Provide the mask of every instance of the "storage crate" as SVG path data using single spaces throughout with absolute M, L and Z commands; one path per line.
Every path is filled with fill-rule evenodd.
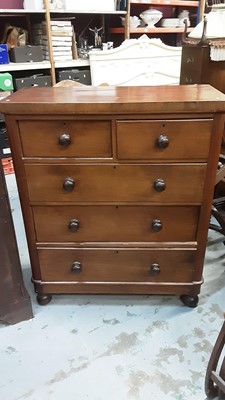
M 20 78 L 16 78 L 14 81 L 14 85 L 16 90 L 23 89 L 21 88 L 36 87 L 50 87 L 51 85 L 51 77 L 47 75 L 39 74 L 34 75 Z
M 81 83 L 85 85 L 91 85 L 91 79 L 90 70 L 68 69 L 70 70 L 60 70 L 56 72 L 57 80 L 59 82 L 63 80 L 72 80 Z
M 14 47 L 9 50 L 9 55 L 10 61 L 16 63 L 35 62 L 42 62 L 44 58 L 43 57 L 43 53 L 42 48 L 43 47 L 39 46 L 23 45 L 25 46 Z
M 1 160 L 3 166 L 4 174 L 6 175 L 15 173 L 14 172 L 14 168 L 12 158 L 5 158 Z

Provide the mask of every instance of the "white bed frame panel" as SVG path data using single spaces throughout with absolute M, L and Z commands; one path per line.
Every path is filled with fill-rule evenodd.
M 147 35 L 143 35 L 139 38 L 126 40 L 118 47 L 112 50 L 100 51 L 92 51 L 89 53 L 90 59 L 90 65 L 92 84 L 94 86 L 105 84 L 119 86 L 143 86 L 166 85 L 178 85 L 180 80 L 181 57 L 182 47 L 175 47 L 166 45 L 159 39 L 149 39 Z

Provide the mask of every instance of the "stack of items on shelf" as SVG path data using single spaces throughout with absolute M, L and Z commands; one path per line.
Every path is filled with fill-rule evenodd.
M 0 39 L 1 44 L 0 47 L 0 64 L 8 64 L 10 60 L 10 62 L 16 63 L 37 62 L 43 62 L 43 57 L 42 50 L 41 46 L 37 46 L 29 45 L 28 35 L 28 31 L 21 27 L 17 27 L 8 23 L 5 24 L 3 35 Z
M 184 20 L 186 20 L 186 23 L 188 27 L 190 26 L 190 22 L 189 15 L 190 14 L 188 10 L 182 10 L 178 15 L 178 17 L 176 18 L 164 18 L 160 21 L 162 27 L 183 27 L 184 29 Z
M 14 173 L 14 169 L 12 160 L 11 155 L 11 151 L 9 147 L 9 144 L 6 130 L 5 125 L 4 118 L 2 114 L 0 114 L 0 162 L 2 162 L 4 173 L 7 174 Z M 12 93 L 13 89 L 13 82 L 12 75 L 8 73 L 1 73 L 0 76 L 0 100 L 8 96 Z
M 73 59 L 72 44 L 73 46 L 73 27 L 71 21 L 66 21 L 58 20 L 54 21 L 50 21 L 52 42 L 53 54 L 54 61 L 64 61 Z M 44 59 L 48 60 L 50 59 L 49 55 L 48 40 L 46 30 L 46 22 L 42 22 L 34 25 L 33 33 L 34 39 L 36 45 L 41 45 L 43 50 Z

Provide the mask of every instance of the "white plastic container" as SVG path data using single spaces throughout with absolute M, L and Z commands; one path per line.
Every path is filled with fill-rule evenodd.
M 44 0 L 24 0 L 23 7 L 24 9 L 41 10 L 44 8 L 43 1 Z
M 79 1 L 69 0 L 65 0 L 65 10 L 78 11 L 89 11 L 87 12 L 96 11 L 115 11 L 115 0 L 85 0 Z
M 58 11 L 60 10 L 64 10 L 65 8 L 64 0 L 48 0 L 49 2 L 49 7 L 50 11 L 54 11 L 54 10 Z

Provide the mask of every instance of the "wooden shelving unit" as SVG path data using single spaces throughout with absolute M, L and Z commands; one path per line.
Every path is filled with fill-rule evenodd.
M 51 38 L 50 27 L 50 21 L 52 16 L 68 17 L 68 16 L 89 14 L 98 15 L 102 15 L 103 20 L 105 15 L 120 15 L 126 16 L 127 12 L 125 11 L 107 11 L 103 10 L 99 11 L 91 11 L 88 14 L 87 11 L 65 10 L 50 10 L 48 0 L 44 0 L 44 10 L 22 9 L 0 9 L 0 14 L 1 20 L 5 17 L 24 17 L 28 26 L 31 27 L 31 17 L 37 16 L 41 16 L 42 20 L 46 21 L 48 44 L 49 55 L 50 60 L 41 62 L 29 63 L 20 63 L 0 64 L 0 73 L 6 72 L 10 72 L 35 70 L 49 70 L 51 77 L 53 86 L 56 82 L 55 68 L 72 68 L 89 66 L 89 60 L 75 59 L 67 61 L 60 61 L 54 62 Z
M 51 67 L 51 65 L 49 61 L 45 61 L 41 62 L 23 63 L 16 63 L 4 64 L 0 64 L 0 72 L 10 72 L 8 73 L 15 71 L 35 70 L 50 69 Z
M 1 16 L 6 15 L 20 15 L 27 14 L 25 15 L 34 14 L 45 14 L 46 10 L 45 9 L 41 10 L 23 9 L 0 9 L 0 12 Z
M 199 1 L 178 0 L 130 0 L 130 4 L 150 5 L 173 6 L 192 7 L 198 7 L 199 5 Z
M 73 59 L 75 60 L 65 61 L 58 61 L 54 63 L 55 68 L 60 68 L 77 67 L 82 67 L 89 66 L 90 64 L 89 60 L 77 59 Z
M 130 30 L 130 34 L 134 33 L 139 34 L 154 34 L 173 33 L 181 33 L 185 30 L 183 28 L 171 27 L 167 28 L 161 27 L 157 27 L 159 28 L 137 28 Z M 120 27 L 122 28 L 111 28 L 111 33 L 116 33 L 120 34 L 124 33 L 124 28 Z M 194 28 L 188 28 L 188 30 L 186 31 L 190 32 Z
M 23 16 L 26 20 L 28 27 L 31 27 L 31 22 L 36 14 L 40 20 L 41 19 L 46 21 L 49 56 L 50 60 L 37 63 L 20 63 L 0 64 L 0 72 L 28 71 L 29 70 L 49 70 L 52 80 L 53 86 L 56 82 L 55 68 L 84 67 L 89 65 L 89 60 L 75 59 L 67 61 L 54 62 L 51 36 L 50 21 L 52 16 L 59 17 L 77 16 L 86 14 L 101 15 L 103 23 L 106 15 L 114 17 L 115 16 L 125 16 L 125 27 L 117 26 L 109 29 L 110 33 L 120 35 L 122 40 L 131 38 L 132 36 L 146 34 L 152 37 L 155 33 L 157 36 L 171 34 L 179 34 L 183 32 L 183 28 L 179 27 L 167 27 L 141 28 L 139 27 L 130 31 L 129 22 L 133 7 L 140 7 L 140 14 L 142 10 L 152 6 L 159 9 L 162 7 L 171 7 L 175 10 L 189 8 L 198 10 L 199 19 L 202 20 L 204 9 L 204 0 L 195 1 L 185 0 L 128 0 L 128 4 L 127 11 L 91 11 L 87 13 L 87 11 L 63 10 L 50 10 L 48 0 L 44 0 L 44 10 L 8 9 L 0 9 L 0 18 L 9 17 Z M 194 27 L 190 27 L 187 32 L 190 32 Z M 118 19 L 118 26 L 119 24 L 119 17 Z
M 164 8 L 169 8 L 173 9 L 180 10 L 188 8 L 199 10 L 198 14 L 200 21 L 203 17 L 204 8 L 201 3 L 205 0 L 194 1 L 188 0 L 128 0 L 128 7 L 126 16 L 125 27 L 114 27 L 110 29 L 110 32 L 114 34 L 125 34 L 126 39 L 130 39 L 132 36 L 132 34 L 147 34 L 151 35 L 156 34 L 157 36 L 161 34 L 170 34 L 183 33 L 184 29 L 181 27 L 162 27 L 158 26 L 153 28 L 139 27 L 134 29 L 130 29 L 129 22 L 130 16 L 134 15 L 133 14 L 133 6 L 135 6 L 135 10 L 137 10 L 137 6 L 140 6 L 140 14 L 143 9 L 146 9 L 151 7 L 159 9 Z M 197 17 L 196 22 L 194 26 L 187 29 L 189 33 L 197 23 Z
M 103 11 L 91 11 L 88 14 L 105 15 L 125 15 L 128 13 L 125 11 L 107 11 L 101 10 Z M 51 9 L 50 14 L 87 14 L 87 13 L 87 11 L 83 11 L 79 10 L 80 11 L 70 10 L 52 10 Z

